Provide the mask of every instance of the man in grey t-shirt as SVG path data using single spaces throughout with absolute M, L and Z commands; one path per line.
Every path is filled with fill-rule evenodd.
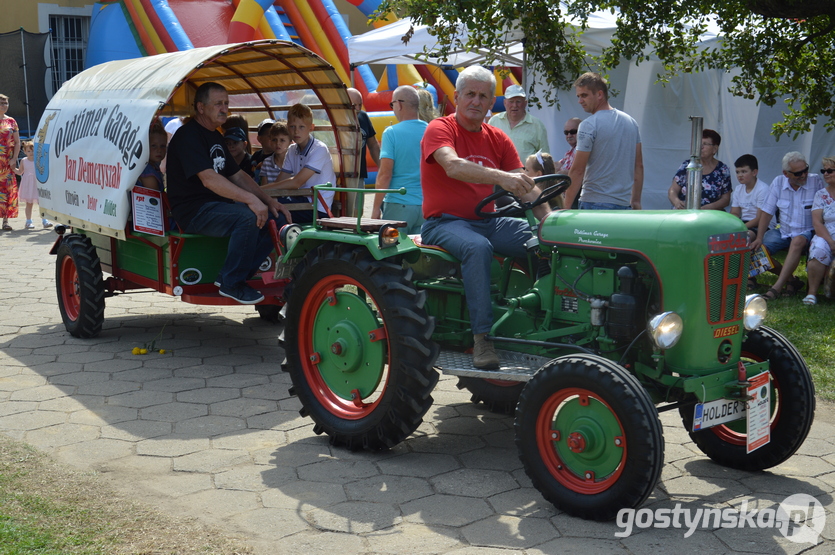
M 608 102 L 608 84 L 599 74 L 588 72 L 579 77 L 575 83 L 576 94 L 583 109 L 592 115 L 580 123 L 578 130 L 576 152 L 569 174 L 571 185 L 565 194 L 564 206 L 571 206 L 581 188 L 579 209 L 641 209 L 641 198 L 643 183 L 643 166 L 640 136 L 637 123 L 627 114 L 610 106 Z

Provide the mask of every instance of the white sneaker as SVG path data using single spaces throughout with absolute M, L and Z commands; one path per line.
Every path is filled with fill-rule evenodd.
M 46 229 L 53 227 L 53 223 L 50 221 L 44 218 L 42 221 L 43 228 Z
M 25 225 L 25 229 L 29 230 L 30 229 L 34 229 L 34 225 L 32 220 L 30 219 L 31 220 L 26 220 Z

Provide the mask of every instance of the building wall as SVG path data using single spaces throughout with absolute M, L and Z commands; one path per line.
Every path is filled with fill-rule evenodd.
M 0 33 L 15 31 L 22 27 L 27 31 L 36 33 L 49 31 L 49 15 L 79 15 L 88 16 L 92 14 L 93 3 L 89 0 L 57 0 L 53 2 L 35 2 L 16 0 L 0 0 L 0 12 L 3 16 L 0 20 Z M 32 8 L 37 5 L 37 9 Z

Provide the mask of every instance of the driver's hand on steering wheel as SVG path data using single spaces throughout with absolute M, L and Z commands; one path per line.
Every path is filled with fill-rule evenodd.
M 533 190 L 534 186 L 534 182 L 532 178 L 523 173 L 508 173 L 502 183 L 499 184 L 502 188 L 520 199 Z

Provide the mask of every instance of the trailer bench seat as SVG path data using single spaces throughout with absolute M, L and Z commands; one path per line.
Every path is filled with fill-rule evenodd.
M 338 229 L 355 230 L 357 227 L 357 217 L 346 217 L 323 218 L 317 219 L 316 224 L 327 229 Z M 390 220 L 366 218 L 361 218 L 359 224 L 360 230 L 366 232 L 378 232 L 384 225 L 388 225 L 398 228 L 407 226 L 407 222 Z

